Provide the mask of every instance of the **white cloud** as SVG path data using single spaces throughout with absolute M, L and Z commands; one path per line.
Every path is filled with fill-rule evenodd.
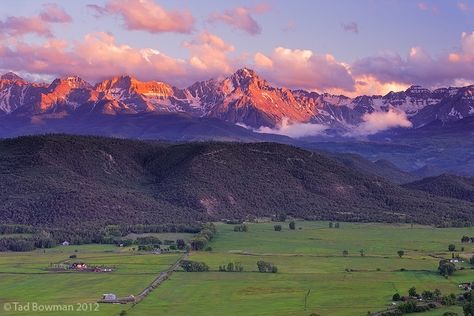
M 324 132 L 328 127 L 324 125 L 320 124 L 306 123 L 291 123 L 288 118 L 283 118 L 280 124 L 273 128 L 263 126 L 253 131 L 260 133 L 265 133 L 281 135 L 288 136 L 294 138 L 299 138 L 309 136 L 313 136 L 318 135 Z
M 392 108 L 385 112 L 378 112 L 368 113 L 364 114 L 363 118 L 363 122 L 354 128 L 349 134 L 353 136 L 358 136 L 371 135 L 389 129 L 399 127 L 403 127 L 405 128 L 412 127 L 412 123 L 408 119 L 405 112 L 396 110 Z

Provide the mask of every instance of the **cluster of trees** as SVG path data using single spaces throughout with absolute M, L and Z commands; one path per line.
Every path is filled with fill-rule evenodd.
M 272 264 L 272 263 L 261 260 L 257 262 L 257 267 L 259 272 L 264 273 L 277 273 L 278 271 L 278 270 L 277 266 Z
M 439 289 L 435 289 L 434 291 L 425 290 L 420 294 L 418 294 L 415 287 L 411 287 L 408 291 L 408 297 L 402 297 L 399 293 L 395 293 L 392 298 L 393 301 L 405 301 L 398 305 L 396 310 L 392 311 L 388 311 L 383 314 L 385 316 L 390 316 L 401 315 L 409 313 L 422 312 L 427 311 L 433 308 L 436 308 L 436 304 L 433 302 L 437 302 L 447 306 L 454 305 L 457 299 L 456 295 L 452 293 L 448 295 L 443 295 Z M 426 302 L 422 305 L 419 305 L 416 300 L 421 299 Z
M 329 222 L 328 227 L 331 228 L 340 228 L 340 224 L 339 222 L 333 223 L 334 222 Z
M 465 235 L 463 237 L 462 235 L 461 242 L 464 243 L 470 243 L 468 242 L 474 243 L 474 237 L 470 237 Z
M 283 212 L 281 212 L 272 217 L 272 220 L 275 221 L 281 222 L 285 222 L 287 218 L 287 214 Z
M 463 306 L 463 311 L 465 316 L 474 316 L 474 291 L 470 290 L 472 291 L 464 293 L 463 298 L 465 301 L 464 305 Z
M 0 235 L 11 234 L 32 234 L 35 232 L 35 228 L 33 226 L 21 225 L 11 225 L 4 224 L 0 225 Z
M 227 219 L 222 221 L 227 224 L 234 225 L 242 224 L 243 222 L 243 220 L 237 219 Z
M 30 251 L 36 248 L 52 248 L 66 240 L 72 245 L 88 244 L 92 243 L 105 244 L 113 244 L 126 246 L 137 245 L 143 250 L 151 250 L 155 248 L 159 248 L 161 244 L 169 245 L 171 249 L 178 249 L 182 250 L 186 248 L 186 243 L 181 238 L 175 241 L 171 240 L 162 241 L 153 236 L 139 237 L 135 240 L 128 238 L 120 238 L 131 233 L 141 234 L 146 233 L 176 232 L 189 233 L 199 233 L 197 237 L 211 238 L 215 232 L 215 227 L 206 224 L 204 228 L 197 228 L 191 225 L 179 225 L 172 224 L 168 225 L 128 225 L 124 226 L 116 225 L 109 225 L 101 229 L 71 229 L 39 227 L 35 227 L 24 225 L 0 225 L 0 235 L 11 234 L 24 234 L 24 236 L 6 236 L 0 239 L 0 251 Z M 210 234 L 208 230 L 212 230 Z
M 452 275 L 456 270 L 455 264 L 449 261 L 450 260 L 442 259 L 444 260 L 440 260 L 439 263 L 438 270 L 440 274 L 446 277 Z
M 201 230 L 200 231 L 191 241 L 191 246 L 192 250 L 198 251 L 200 250 L 204 250 L 208 242 L 212 240 L 214 237 L 217 231 L 215 225 L 212 223 L 208 223 L 203 225 Z
M 438 301 L 443 302 L 444 300 L 445 304 L 443 305 L 452 305 L 453 303 L 453 298 L 455 301 L 456 297 L 454 294 L 450 294 L 446 296 L 443 296 L 441 291 L 439 289 L 435 289 L 434 291 L 425 290 L 420 294 L 418 294 L 416 289 L 415 287 L 411 287 L 408 291 L 409 298 L 412 298 L 417 299 L 421 298 L 426 301 Z M 406 299 L 407 298 L 401 297 L 399 293 L 395 293 L 392 298 L 393 301 L 398 301 Z
M 0 239 L 0 251 L 14 251 L 19 252 L 30 251 L 36 249 L 35 244 L 32 239 L 18 238 L 4 238 Z
M 0 234 L 30 234 L 31 236 L 10 237 L 2 238 L 2 242 L 0 242 L 0 251 L 27 251 L 32 250 L 30 245 L 33 244 L 35 248 L 49 248 L 66 241 L 73 245 L 96 243 L 101 244 L 121 244 L 128 246 L 135 243 L 132 239 L 124 238 L 119 238 L 132 233 L 140 234 L 145 233 L 180 232 L 185 233 L 198 233 L 202 230 L 199 226 L 189 225 L 180 225 L 170 224 L 168 225 L 109 225 L 103 228 L 94 229 L 88 228 L 77 228 L 69 229 L 61 228 L 35 227 L 24 225 L 0 225 Z M 148 242 L 145 244 L 160 244 L 161 242 Z M 177 244 L 178 249 L 184 249 L 184 247 L 180 248 Z
M 428 311 L 432 308 L 428 305 L 418 305 L 416 301 L 408 301 L 398 305 L 397 308 L 402 314 L 415 313 Z M 436 304 L 431 307 L 436 307 Z
M 209 267 L 206 263 L 202 262 L 187 260 L 182 260 L 180 263 L 181 268 L 186 272 L 205 272 L 209 271 Z
M 247 232 L 248 230 L 248 225 L 246 224 L 242 224 L 234 226 L 234 232 Z
M 245 270 L 240 262 L 230 262 L 226 265 L 219 266 L 219 272 L 242 272 Z
M 9 237 L 0 239 L 0 252 L 5 251 L 11 251 L 22 252 L 29 251 L 33 250 L 37 248 L 51 248 L 57 245 L 57 243 L 50 233 L 43 230 L 40 230 L 29 236 Z

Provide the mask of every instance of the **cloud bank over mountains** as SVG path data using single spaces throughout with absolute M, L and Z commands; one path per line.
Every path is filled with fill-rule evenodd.
M 188 9 L 167 9 L 154 0 L 108 0 L 102 5 L 92 4 L 84 5 L 98 20 L 114 16 L 126 31 L 152 33 L 150 34 L 174 33 L 188 36 L 181 43 L 182 49 L 187 53 L 186 57 L 176 57 L 163 53 L 159 41 L 144 47 L 139 47 L 123 42 L 113 34 L 103 31 L 86 34 L 81 40 L 71 40 L 55 37 L 55 25 L 74 23 L 73 19 L 65 9 L 56 4 L 48 4 L 41 7 L 38 14 L 27 16 L 8 16 L 0 20 L 0 70 L 47 76 L 63 76 L 73 73 L 93 82 L 119 74 L 128 73 L 144 80 L 164 80 L 181 87 L 198 80 L 227 75 L 244 66 L 255 68 L 271 82 L 286 87 L 345 94 L 351 96 L 363 94 L 383 94 L 393 90 L 401 90 L 414 83 L 431 88 L 443 86 L 474 83 L 474 31 L 467 31 L 460 34 L 459 47 L 450 49 L 443 54 L 435 56 L 422 47 L 412 47 L 405 57 L 391 51 L 358 59 L 349 63 L 339 60 L 332 54 L 299 47 L 278 46 L 270 51 L 254 51 L 238 52 L 239 43 L 230 43 L 224 38 L 213 33 L 206 27 L 202 28 L 198 18 Z M 260 3 L 253 6 L 240 6 L 210 13 L 204 24 L 230 28 L 248 36 L 255 37 L 265 31 L 258 19 L 275 8 L 265 3 Z M 341 22 L 342 32 L 359 33 L 359 25 L 355 22 L 345 23 Z M 458 9 L 467 12 L 470 7 L 460 2 Z M 42 37 L 34 41 L 29 40 L 29 34 Z

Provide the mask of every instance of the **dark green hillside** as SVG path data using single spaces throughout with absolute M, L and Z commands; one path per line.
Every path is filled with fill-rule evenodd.
M 358 155 L 349 153 L 341 153 L 337 154 L 331 154 L 330 156 L 349 168 L 353 168 L 363 173 L 369 174 L 381 177 L 391 181 L 392 182 L 401 184 L 402 183 L 407 183 L 419 179 L 415 176 L 407 172 L 401 170 L 396 166 L 392 163 L 386 160 L 381 159 L 373 162 Z
M 474 178 L 463 177 L 447 174 L 443 174 L 436 177 L 430 177 L 404 185 L 408 188 L 419 190 L 431 193 L 431 194 L 474 202 Z
M 331 158 L 290 146 L 271 143 L 189 143 L 176 145 L 96 137 L 55 135 L 16 138 L 0 142 L 0 223 L 40 224 L 50 226 L 101 226 L 107 224 L 166 223 L 189 222 L 228 218 L 245 218 L 249 216 L 270 216 L 282 212 L 300 217 L 320 219 L 379 221 L 413 221 L 427 223 L 474 221 L 474 204 L 452 199 L 434 197 L 424 192 L 406 189 L 375 176 L 365 174 L 343 165 Z

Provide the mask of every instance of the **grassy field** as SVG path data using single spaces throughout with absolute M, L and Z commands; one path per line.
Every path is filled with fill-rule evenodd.
M 418 292 L 439 288 L 444 294 L 459 293 L 458 282 L 474 280 L 474 271 L 468 263 L 459 264 L 464 268 L 446 280 L 436 272 L 439 257 L 450 257 L 447 247 L 451 242 L 459 249 L 464 248 L 460 255 L 468 259 L 474 252 L 474 244 L 460 244 L 462 235 L 474 236 L 474 227 L 438 229 L 432 227 L 389 224 L 366 224 L 342 223 L 340 228 L 328 229 L 328 222 L 296 222 L 297 230 L 288 230 L 288 223 L 281 223 L 283 229 L 280 233 L 273 230 L 274 223 L 249 224 L 249 232 L 233 232 L 233 225 L 217 224 L 218 234 L 210 244 L 212 252 L 191 252 L 189 259 L 206 262 L 212 271 L 205 273 L 176 272 L 137 306 L 100 304 L 98 311 L 57 313 L 42 313 L 46 315 L 117 315 L 123 310 L 132 316 L 152 315 L 308 315 L 315 313 L 322 315 L 362 315 L 388 307 L 395 292 L 405 295 L 410 287 L 415 286 Z M 137 254 L 129 249 L 108 245 L 64 246 L 26 253 L 0 253 L 0 309 L 5 302 L 37 302 L 41 304 L 64 304 L 93 303 L 104 293 L 112 292 L 119 296 L 136 295 L 161 271 L 165 270 L 177 259 L 178 255 Z M 92 264 L 116 265 L 118 271 L 108 274 L 82 273 L 50 273 L 45 268 L 51 263 L 58 263 L 68 259 L 71 254 L 76 254 L 79 260 Z M 258 274 L 256 263 L 260 259 L 278 265 L 278 274 Z M 218 272 L 218 267 L 231 261 L 241 263 L 246 271 L 239 273 Z M 440 316 L 447 311 L 463 312 L 460 307 L 454 306 L 422 314 L 429 316 Z M 10 312 L 5 315 L 30 315 L 30 313 Z M 405 255 L 400 259 L 397 250 L 405 250 Z M 304 297 L 310 290 L 305 310 Z M 348 251 L 348 256 L 342 256 L 343 249 Z M 365 256 L 359 255 L 362 248 Z M 190 236 L 180 236 L 188 240 Z M 166 236 L 172 239 L 178 236 Z
M 87 314 L 100 315 L 118 315 L 124 306 L 118 305 L 102 304 L 98 307 L 94 303 L 105 293 L 116 293 L 120 298 L 131 294 L 136 295 L 152 281 L 160 272 L 165 270 L 177 260 L 180 255 L 174 254 L 161 255 L 145 254 L 139 254 L 128 249 L 124 249 L 109 245 L 83 245 L 77 246 L 58 247 L 51 249 L 22 253 L 0 253 L 0 315 L 54 315 L 58 314 L 73 315 L 83 315 Z M 115 266 L 117 270 L 111 273 L 75 272 L 51 272 L 46 270 L 50 263 L 59 263 L 69 259 L 72 254 L 78 255 L 76 261 L 83 261 L 90 265 L 100 265 Z M 46 312 L 40 313 L 12 311 L 8 312 L 3 309 L 4 303 L 18 302 L 22 304 L 35 302 L 42 305 L 50 305 L 65 304 L 74 306 L 74 312 L 59 313 L 55 312 Z M 80 303 L 91 303 L 92 305 L 82 305 L 84 311 L 78 311 Z
M 454 243 L 458 248 L 465 247 L 461 255 L 467 257 L 473 254 L 473 244 L 460 244 L 461 235 L 474 235 L 474 228 L 460 228 L 438 229 L 427 227 L 406 225 L 362 224 L 343 223 L 339 229 L 328 229 L 328 222 L 297 222 L 297 230 L 289 231 L 287 224 L 282 223 L 283 231 L 275 232 L 273 228 L 274 223 L 250 224 L 248 233 L 233 232 L 233 225 L 219 224 L 217 237 L 210 244 L 213 252 L 196 252 L 191 254 L 191 259 L 206 262 L 213 271 L 208 273 L 176 273 L 142 302 L 127 312 L 131 315 L 307 315 L 313 313 L 324 315 L 367 315 L 368 311 L 382 310 L 390 304 L 392 295 L 397 292 L 405 296 L 412 285 L 419 291 L 439 289 L 444 293 L 458 293 L 458 282 L 474 280 L 474 271 L 465 263 L 465 270 L 459 271 L 447 280 L 436 273 L 439 259 L 432 256 L 450 257 L 447 244 Z M 257 260 L 269 261 L 277 265 L 279 270 L 277 274 L 262 274 L 255 271 Z M 244 273 L 229 273 L 217 272 L 218 267 L 231 261 L 241 262 L 245 269 Z M 424 315 L 441 315 L 447 311 L 461 312 L 460 307 L 452 307 L 431 312 Z M 311 289 L 305 311 L 304 296 Z M 397 250 L 405 250 L 403 258 L 398 257 Z M 347 257 L 341 256 L 344 249 L 350 253 Z M 364 249 L 364 257 L 360 256 L 360 249 Z

